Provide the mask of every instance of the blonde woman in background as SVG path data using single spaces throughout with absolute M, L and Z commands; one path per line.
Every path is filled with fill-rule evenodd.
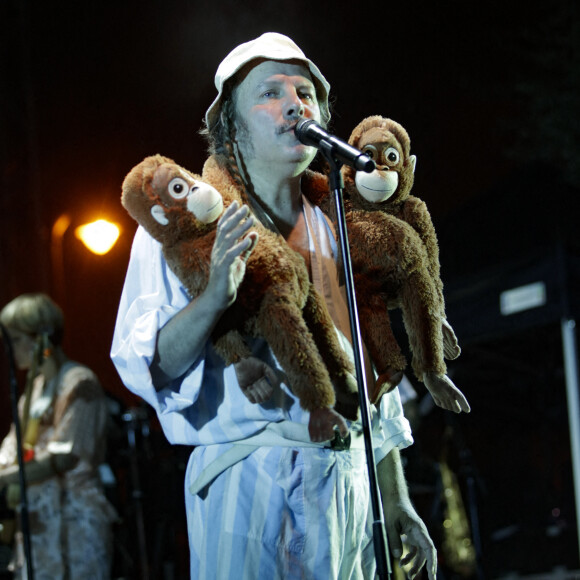
M 98 471 L 99 465 L 104 461 L 108 412 L 105 395 L 97 377 L 89 368 L 69 359 L 62 348 L 63 328 L 63 313 L 48 295 L 38 294 L 22 294 L 6 305 L 0 313 L 0 320 L 12 343 L 17 369 L 28 371 L 26 389 L 19 402 L 23 448 L 34 575 L 38 579 L 110 579 L 112 543 L 112 523 L 116 516 L 103 491 Z M 6 489 L 8 504 L 18 509 L 20 494 L 15 428 L 13 423 L 0 448 L 0 489 Z M 13 566 L 16 578 L 26 578 L 26 569 L 22 532 L 17 525 Z

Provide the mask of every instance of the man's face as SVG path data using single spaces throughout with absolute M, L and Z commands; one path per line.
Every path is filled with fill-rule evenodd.
M 294 126 L 302 117 L 320 122 L 320 111 L 316 96 L 315 88 L 308 70 L 304 65 L 273 61 L 264 61 L 251 69 L 237 88 L 235 95 L 236 113 L 237 142 L 245 162 L 251 165 L 266 163 L 292 163 L 297 165 L 301 171 L 308 166 L 316 154 L 316 149 L 301 144 L 294 133 Z

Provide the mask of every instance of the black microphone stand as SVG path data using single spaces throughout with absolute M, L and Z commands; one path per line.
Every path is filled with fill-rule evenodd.
M 333 154 L 333 145 L 322 139 L 319 144 L 319 148 L 330 166 L 329 182 L 330 190 L 334 195 L 337 218 L 337 226 L 345 277 L 346 292 L 349 314 L 359 396 L 359 401 L 365 446 L 370 488 L 370 493 L 373 517 L 373 538 L 378 577 L 382 580 L 392 577 L 392 570 L 387 545 L 387 536 L 384 522 L 384 518 L 377 477 L 372 439 L 370 412 L 368 400 L 368 391 L 364 366 L 363 349 L 354 286 L 342 193 L 344 182 L 340 170 L 342 165 Z
M 17 455 L 19 471 L 20 499 L 20 523 L 23 536 L 23 544 L 27 570 L 27 579 L 34 580 L 34 575 L 32 563 L 32 549 L 30 533 L 26 477 L 24 465 L 22 439 L 18 409 L 18 389 L 12 343 L 4 325 L 0 324 L 0 328 L 5 345 L 5 349 L 9 360 L 9 376 L 11 400 L 11 406 L 15 430 Z

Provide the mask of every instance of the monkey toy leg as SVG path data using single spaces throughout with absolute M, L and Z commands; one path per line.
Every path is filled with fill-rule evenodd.
M 402 314 L 412 353 L 412 364 L 413 370 L 418 379 L 423 381 L 423 372 L 435 372 L 441 374 L 446 373 L 443 351 L 443 340 L 440 317 L 433 309 L 430 298 L 434 289 L 432 282 L 429 276 L 419 269 L 409 274 L 400 291 Z
M 357 381 L 354 375 L 354 366 L 340 345 L 332 319 L 326 305 L 312 284 L 310 284 L 309 292 L 306 303 L 302 312 L 305 323 L 312 333 L 317 346 L 335 387 L 336 404 L 335 409 L 342 415 L 351 420 L 356 420 L 359 406 Z
M 363 290 L 357 293 L 357 303 L 361 326 L 361 333 L 371 359 L 377 372 L 378 376 L 373 389 L 369 396 L 371 402 L 377 404 L 385 393 L 395 388 L 403 378 L 403 372 L 406 366 L 407 362 L 393 333 L 385 297 L 378 292 L 367 292 Z M 358 287 L 364 286 L 361 282 Z
M 250 359 L 252 354 L 243 337 L 236 329 L 220 334 L 218 329 L 217 336 L 212 336 L 216 352 L 220 355 L 227 365 L 236 364 L 235 370 L 240 388 L 251 403 L 262 403 L 270 398 L 274 390 L 273 384 L 277 382 L 274 372 L 266 367 L 254 365 Z
M 341 430 L 347 430 L 344 418 L 332 409 L 335 403 L 335 393 L 329 374 L 312 335 L 303 318 L 302 311 L 293 299 L 285 295 L 281 287 L 271 289 L 263 300 L 255 322 L 254 333 L 265 338 L 286 374 L 293 391 L 299 399 L 302 407 L 311 413 L 311 421 L 309 425 L 309 431 L 312 438 L 318 441 L 329 440 L 334 437 L 334 428 L 337 424 Z M 317 434 L 315 439 L 313 433 Z

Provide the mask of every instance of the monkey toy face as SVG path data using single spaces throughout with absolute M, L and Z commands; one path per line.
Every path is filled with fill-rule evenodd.
M 167 225 L 169 221 L 166 214 L 169 208 L 180 208 L 193 214 L 197 220 L 204 224 L 210 224 L 217 220 L 223 211 L 223 199 L 220 193 L 210 185 L 196 179 L 186 171 L 175 164 L 163 163 L 155 171 L 151 184 L 152 192 L 158 196 L 162 204 L 156 204 L 151 207 L 151 215 L 160 225 Z
M 187 239 L 199 238 L 215 230 L 215 223 L 223 212 L 224 202 L 222 196 L 215 188 L 203 181 L 201 177 L 176 164 L 172 159 L 159 155 L 154 155 L 144 159 L 129 172 L 122 185 L 122 204 L 132 217 L 154 238 L 167 248 L 171 247 Z
M 355 173 L 349 168 L 345 174 L 345 180 L 352 179 L 356 185 L 356 189 L 363 199 L 373 204 L 397 202 L 402 200 L 408 195 L 412 185 L 416 159 L 415 155 L 410 155 L 410 141 L 408 135 L 402 126 L 392 120 L 378 116 L 374 116 L 366 119 L 355 128 L 349 140 L 350 144 L 367 154 L 376 163 L 376 169 L 371 174 L 360 171 Z
M 363 135 L 359 143 L 359 148 L 375 162 L 376 170 L 369 174 L 359 170 L 355 176 L 355 182 L 358 192 L 368 201 L 372 203 L 380 203 L 388 200 L 396 191 L 399 185 L 399 176 L 404 168 L 405 156 L 402 146 L 392 133 L 377 128 L 373 128 Z M 410 155 L 411 171 L 414 172 L 416 157 Z

